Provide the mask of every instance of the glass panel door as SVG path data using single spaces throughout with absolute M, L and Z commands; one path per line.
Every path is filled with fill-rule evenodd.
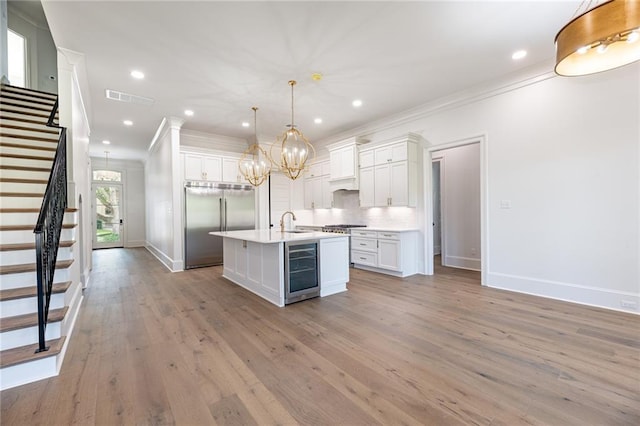
M 122 185 L 109 185 L 93 184 L 94 204 L 94 221 L 93 248 L 100 248 L 123 247 L 123 240 L 122 231 L 123 227 L 122 202 Z

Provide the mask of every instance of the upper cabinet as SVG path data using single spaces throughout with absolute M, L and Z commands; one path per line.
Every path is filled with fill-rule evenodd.
M 228 156 L 213 155 L 196 153 L 189 153 L 185 152 L 183 155 L 183 161 L 184 179 L 188 181 L 227 182 L 232 183 L 246 183 L 238 168 L 239 158 Z
M 411 134 L 406 137 L 391 142 L 378 144 L 370 147 L 361 148 L 359 155 L 360 193 L 360 207 L 416 206 L 418 186 L 418 141 L 416 136 Z
M 330 161 L 323 161 L 321 162 L 316 162 L 309 167 L 309 171 L 305 173 L 304 182 L 304 208 L 307 209 L 333 208 L 333 195 L 329 187 L 330 167 Z
M 330 154 L 330 162 L 329 187 L 332 192 L 341 189 L 348 190 L 359 190 L 358 156 L 359 146 L 364 141 L 359 138 L 349 138 L 349 139 L 327 146 Z

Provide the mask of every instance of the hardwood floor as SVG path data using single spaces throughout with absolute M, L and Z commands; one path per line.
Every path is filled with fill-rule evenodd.
M 2 425 L 134 424 L 247 425 L 284 424 L 336 425 L 413 424 L 442 425 L 482 424 L 487 425 L 640 425 L 640 317 L 626 314 L 481 287 L 478 273 L 439 267 L 435 277 L 416 276 L 400 279 L 352 269 L 348 292 L 278 308 L 221 278 L 221 266 L 171 274 L 144 249 L 116 249 L 94 251 L 94 270 L 60 376 L 1 392 Z

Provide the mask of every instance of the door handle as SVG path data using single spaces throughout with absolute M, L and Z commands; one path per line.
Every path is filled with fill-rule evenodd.
M 219 199 L 219 203 L 220 225 L 220 231 L 225 231 L 224 226 L 223 217 L 222 198 Z
M 227 231 L 227 201 L 225 198 L 224 207 L 224 221 L 225 231 Z

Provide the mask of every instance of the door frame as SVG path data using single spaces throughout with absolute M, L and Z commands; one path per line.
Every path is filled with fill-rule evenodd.
M 91 229 L 92 249 L 121 248 L 125 246 L 125 235 L 126 229 L 124 221 L 125 216 L 125 203 L 124 184 L 122 181 L 118 182 L 106 181 L 93 181 L 91 185 Z M 96 239 L 96 186 L 114 186 L 119 187 L 120 195 L 120 210 L 122 223 L 120 229 L 120 241 L 116 243 L 98 243 Z
M 444 236 L 445 226 L 444 228 L 445 215 L 443 211 L 443 201 L 444 195 L 442 190 L 443 184 L 443 177 L 444 175 L 443 170 L 445 166 L 445 157 L 441 156 L 437 156 L 437 154 L 432 156 L 432 178 L 433 176 L 433 163 L 437 162 L 439 165 L 440 176 L 439 177 L 439 183 L 440 209 L 440 251 L 441 255 L 444 251 L 444 246 L 445 240 Z M 431 194 L 431 202 L 433 207 L 433 181 L 432 179 Z M 433 222 L 434 217 L 432 215 L 432 224 Z M 434 257 L 435 255 L 435 247 L 434 249 Z M 435 232 L 433 236 L 435 238 Z
M 478 135 L 437 145 L 433 145 L 424 149 L 423 162 L 425 193 L 425 204 L 424 208 L 425 216 L 425 234 L 424 243 L 425 265 L 425 275 L 434 275 L 433 223 L 432 170 L 432 165 L 433 157 L 435 152 L 452 148 L 479 143 L 480 145 L 480 211 L 481 257 L 481 285 L 486 286 L 486 277 L 488 273 L 489 258 L 488 241 L 488 204 L 488 138 L 486 134 L 480 134 Z

